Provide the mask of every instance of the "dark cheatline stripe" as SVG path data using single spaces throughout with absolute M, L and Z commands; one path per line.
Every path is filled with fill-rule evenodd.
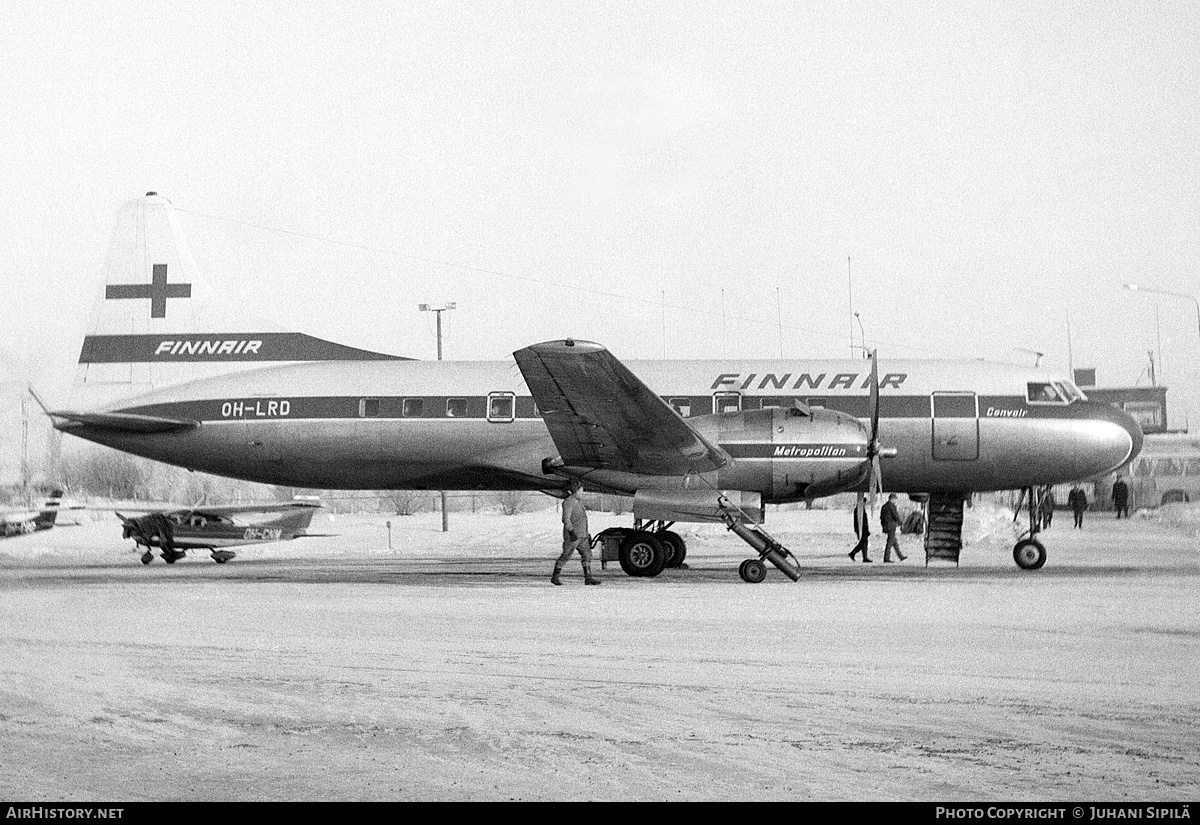
M 268 398 L 224 398 L 148 405 L 120 410 L 125 413 L 202 421 L 283 419 L 415 419 L 486 419 L 489 402 L 489 396 L 355 396 L 303 396 Z M 979 417 L 986 420 L 1029 418 L 1081 419 L 1098 417 L 1094 405 L 1086 402 L 1069 405 L 1029 405 L 1019 396 L 980 396 Z M 887 398 L 880 404 L 883 419 L 930 419 L 930 403 L 928 395 Z M 827 407 L 861 417 L 869 415 L 867 398 L 830 397 Z M 537 418 L 533 398 L 518 395 L 515 399 L 515 417 L 520 420 Z M 692 417 L 709 414 L 710 407 L 692 406 Z M 711 402 L 711 396 L 700 396 L 706 400 Z M 663 398 L 677 400 L 677 395 Z
M 88 335 L 84 342 L 78 363 L 256 362 L 407 360 L 411 359 L 349 347 L 299 333 L 223 333 L 174 335 L 163 334 L 125 335 Z

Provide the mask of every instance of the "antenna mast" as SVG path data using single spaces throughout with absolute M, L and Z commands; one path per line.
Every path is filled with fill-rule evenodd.
M 851 266 L 851 258 L 847 255 L 847 269 L 848 285 L 849 307 L 850 311 L 849 318 L 849 340 L 851 357 L 854 357 L 854 312 L 852 283 Z

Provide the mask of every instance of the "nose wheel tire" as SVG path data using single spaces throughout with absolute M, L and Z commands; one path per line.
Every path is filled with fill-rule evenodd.
M 759 583 L 764 580 L 767 572 L 765 563 L 760 559 L 747 559 L 740 564 L 739 569 L 739 574 L 744 581 L 748 583 Z
M 153 554 L 147 550 L 141 555 L 140 559 L 143 565 L 148 565 L 152 562 L 153 558 Z
M 1045 563 L 1047 556 L 1044 546 L 1036 540 L 1027 538 L 1017 543 L 1014 548 L 1013 555 L 1015 563 L 1024 570 L 1035 570 L 1041 568 Z

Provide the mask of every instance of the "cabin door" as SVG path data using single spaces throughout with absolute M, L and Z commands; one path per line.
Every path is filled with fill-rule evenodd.
M 961 392 L 934 392 L 932 398 L 932 455 L 935 460 L 950 460 L 963 461 L 977 459 L 979 454 L 979 431 L 977 402 L 975 393 Z

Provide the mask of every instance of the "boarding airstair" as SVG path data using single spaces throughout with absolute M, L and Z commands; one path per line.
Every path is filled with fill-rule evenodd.
M 931 560 L 950 561 L 958 565 L 962 542 L 962 531 L 964 508 L 964 500 L 962 494 L 935 494 L 930 494 L 925 542 L 926 566 Z

